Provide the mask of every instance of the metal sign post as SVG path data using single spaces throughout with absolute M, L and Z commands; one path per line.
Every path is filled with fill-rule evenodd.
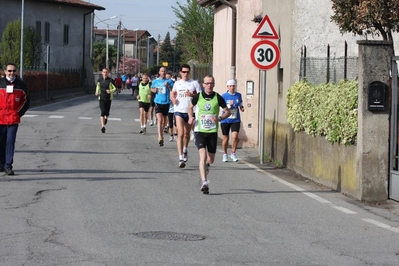
M 261 72 L 261 115 L 260 120 L 261 118 L 260 125 L 260 164 L 264 164 L 264 147 L 265 139 L 264 141 L 265 129 L 265 121 L 266 101 L 266 75 L 267 71 L 263 70 Z

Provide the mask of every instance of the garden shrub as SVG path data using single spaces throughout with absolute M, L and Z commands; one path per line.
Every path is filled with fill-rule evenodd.
M 295 132 L 303 131 L 313 136 L 319 135 L 325 137 L 329 142 L 347 145 L 356 144 L 358 122 L 357 111 L 358 89 L 358 81 L 342 81 L 337 84 L 326 83 L 316 86 L 305 81 L 301 81 L 294 84 L 289 90 L 287 96 L 287 122 L 292 125 Z

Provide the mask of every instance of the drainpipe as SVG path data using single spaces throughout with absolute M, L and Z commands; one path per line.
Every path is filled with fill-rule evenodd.
M 233 13 L 232 16 L 232 34 L 231 53 L 231 79 L 235 79 L 236 75 L 236 36 L 237 14 L 237 10 L 235 6 L 231 3 L 225 0 L 219 0 L 221 3 L 231 8 Z
M 83 34 L 82 57 L 82 64 L 81 77 L 82 77 L 81 81 L 81 85 L 85 84 L 84 83 L 85 77 L 85 54 L 86 36 L 85 32 L 86 30 L 86 16 L 93 13 L 93 11 L 92 11 L 85 13 L 83 16 Z M 90 32 L 91 32 L 90 36 L 92 36 L 93 27 L 91 27 Z M 91 24 L 93 24 L 93 19 L 92 21 L 91 19 Z M 91 18 L 92 19 L 92 15 Z M 92 46 L 92 43 L 91 44 Z

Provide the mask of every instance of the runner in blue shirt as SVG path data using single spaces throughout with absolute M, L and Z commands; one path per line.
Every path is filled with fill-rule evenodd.
M 231 130 L 232 142 L 231 159 L 235 162 L 239 161 L 236 154 L 236 150 L 239 139 L 238 138 L 240 127 L 241 120 L 240 115 L 240 111 L 243 113 L 244 109 L 241 92 L 236 92 L 236 81 L 232 79 L 227 81 L 227 87 L 228 91 L 221 95 L 225 101 L 230 112 L 230 116 L 222 121 L 220 126 L 222 131 L 223 138 L 222 140 L 223 156 L 222 161 L 227 162 L 228 160 L 227 149 L 229 141 L 229 134 Z
M 125 89 L 126 89 L 127 74 L 126 73 L 122 73 L 124 74 L 121 76 L 123 87 L 122 85 L 122 90 Z
M 164 128 L 167 123 L 167 118 L 169 110 L 170 104 L 170 92 L 173 87 L 173 81 L 166 78 L 166 68 L 162 66 L 159 70 L 159 77 L 152 81 L 151 90 L 155 95 L 154 101 L 155 105 L 155 112 L 157 120 L 158 134 L 158 142 L 160 146 L 164 146 L 163 133 Z

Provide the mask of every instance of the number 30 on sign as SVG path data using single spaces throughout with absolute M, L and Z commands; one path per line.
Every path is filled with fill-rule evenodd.
M 280 51 L 277 45 L 270 41 L 266 40 L 262 40 L 262 41 L 257 42 L 253 47 L 251 51 L 251 59 L 254 65 L 260 69 L 264 70 L 268 70 L 276 66 L 280 59 Z

